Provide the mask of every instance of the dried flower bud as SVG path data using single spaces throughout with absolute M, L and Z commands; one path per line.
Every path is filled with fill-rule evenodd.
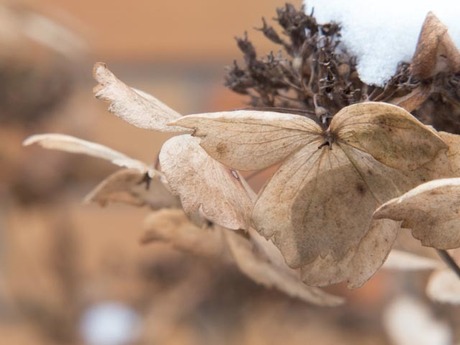
M 277 33 L 272 26 L 267 25 L 265 18 L 262 18 L 263 26 L 262 28 L 256 30 L 259 30 L 263 32 L 263 33 L 268 39 L 277 44 L 281 44 L 285 43 L 283 41 Z
M 349 64 L 343 63 L 339 65 L 337 69 L 339 76 L 345 78 L 350 74 L 351 68 Z

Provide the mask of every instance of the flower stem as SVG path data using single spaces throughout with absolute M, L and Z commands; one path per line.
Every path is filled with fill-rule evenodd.
M 454 259 L 450 255 L 446 250 L 436 249 L 438 253 L 438 254 L 441 258 L 454 273 L 460 278 L 460 268 Z

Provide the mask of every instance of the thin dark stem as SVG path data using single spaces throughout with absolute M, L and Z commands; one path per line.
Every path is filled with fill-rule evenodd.
M 460 268 L 456 262 L 450 255 L 446 250 L 437 249 L 438 254 L 441 258 L 454 273 L 460 278 Z

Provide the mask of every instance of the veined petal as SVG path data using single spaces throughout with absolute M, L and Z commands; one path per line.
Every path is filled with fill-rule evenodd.
M 136 170 L 142 173 L 149 173 L 152 177 L 154 174 L 154 169 L 146 164 L 142 162 L 110 148 L 106 146 L 67 135 L 61 134 L 39 134 L 31 136 L 24 140 L 23 145 L 26 146 L 31 145 L 36 143 L 45 148 L 74 153 L 83 154 L 94 157 L 103 159 L 111 162 L 116 165 Z
M 411 229 L 413 236 L 421 241 L 423 245 L 441 249 L 450 249 L 460 247 L 460 178 L 434 180 L 423 184 L 398 197 L 387 202 L 377 209 L 374 214 L 374 218 L 379 219 L 387 218 L 397 221 L 402 221 L 402 227 Z
M 371 155 L 377 160 L 390 167 L 402 170 L 413 170 L 433 160 L 441 150 L 447 150 L 448 147 L 435 131 L 424 125 L 409 113 L 400 107 L 386 103 L 373 102 L 355 104 L 344 108 L 335 115 L 331 122 L 330 130 L 336 134 L 339 141 L 347 144 Z
M 283 113 L 241 110 L 235 111 L 188 115 L 177 120 L 171 124 L 195 130 L 192 135 L 200 138 L 200 144 L 213 158 L 230 167 L 240 170 L 259 170 L 281 161 L 300 148 L 314 141 L 320 141 L 322 131 L 319 125 L 312 120 L 302 116 Z
M 103 206 L 111 202 L 118 202 L 125 203 L 137 206 L 142 206 L 146 205 L 155 210 L 165 208 L 180 208 L 181 206 L 178 197 L 172 194 L 163 183 L 159 173 L 149 179 L 148 187 L 145 180 L 145 173 L 130 169 L 122 169 L 114 173 L 105 179 L 89 193 L 85 198 L 85 202 L 96 202 Z
M 229 169 L 213 159 L 199 146 L 199 139 L 186 135 L 182 135 L 171 138 L 163 145 L 159 157 L 162 171 L 165 175 L 171 190 L 180 197 L 184 211 L 193 218 L 201 213 L 208 220 L 230 229 L 247 229 L 249 225 L 249 219 L 252 208 L 254 195 L 245 182 L 243 178 L 237 171 Z
M 94 67 L 93 74 L 95 78 L 99 83 L 94 89 L 96 98 L 104 100 L 110 103 L 108 110 L 129 123 L 137 127 L 165 132 L 188 132 L 183 129 L 177 127 L 167 126 L 168 123 L 182 116 L 181 115 L 151 95 L 139 90 L 130 87 L 122 82 L 108 69 L 104 63 L 97 63 Z

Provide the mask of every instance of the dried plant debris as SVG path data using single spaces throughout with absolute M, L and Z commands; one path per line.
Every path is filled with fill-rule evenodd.
M 146 204 L 155 209 L 180 205 L 182 209 L 161 210 L 148 219 L 144 242 L 157 240 L 170 242 L 179 249 L 209 256 L 219 253 L 254 281 L 316 304 L 336 306 L 341 300 L 324 294 L 318 287 L 343 282 L 352 288 L 361 286 L 381 267 L 391 250 L 401 227 L 401 219 L 373 212 L 386 202 L 399 204 L 398 197 L 421 184 L 431 180 L 457 177 L 460 173 L 460 137 L 428 127 L 407 111 L 431 123 L 439 113 L 427 110 L 432 106 L 441 109 L 456 108 L 456 89 L 443 87 L 443 81 L 455 79 L 457 55 L 444 30 L 432 17 L 428 17 L 418 44 L 433 50 L 432 55 L 416 54 L 414 61 L 402 64 L 396 75 L 383 87 L 366 85 L 359 79 L 354 60 L 340 42 L 340 26 L 335 24 L 319 25 L 312 16 L 287 5 L 278 11 L 278 21 L 284 31 L 281 36 L 264 20 L 261 32 L 286 52 L 260 59 L 247 37 L 237 41 L 244 54 L 246 67 L 241 69 L 236 63 L 227 76 L 227 83 L 233 90 L 250 96 L 253 105 L 269 107 L 268 111 L 244 110 L 197 114 L 183 116 L 154 97 L 123 84 L 103 63 L 95 64 L 94 75 L 99 84 L 95 89 L 96 97 L 109 102 L 109 111 L 137 127 L 178 134 L 164 143 L 159 156 L 160 170 L 100 145 L 58 135 L 34 136 L 25 143 L 37 142 L 46 147 L 97 156 L 129 169 L 122 170 L 103 181 L 87 198 L 103 204 L 112 201 L 124 201 L 138 206 Z M 256 196 L 238 170 L 260 170 L 276 164 L 278 169 Z M 457 245 L 458 240 L 448 226 L 448 237 L 441 232 L 434 236 L 415 225 L 413 229 L 415 238 L 426 239 L 437 248 L 450 248 L 444 244 Z M 446 220 L 456 222 L 447 205 L 445 210 L 432 217 L 441 216 L 439 226 L 444 229 Z M 441 32 L 440 44 L 429 45 L 431 32 Z M 418 263 L 406 258 L 407 266 L 426 267 L 427 262 Z M 153 195 L 138 186 L 144 182 L 150 183 Z M 443 59 L 445 54 L 448 63 L 431 63 L 428 58 Z M 297 116 L 294 110 L 279 111 L 278 107 L 294 108 L 305 113 Z M 418 65 L 430 71 L 421 73 Z M 437 104 L 436 97 L 442 97 L 442 104 Z M 423 118 L 429 112 L 431 118 Z
M 250 222 L 250 214 L 255 196 L 251 189 L 247 186 L 243 177 L 235 170 L 230 169 L 213 159 L 201 148 L 197 139 L 187 135 L 181 135 L 169 139 L 162 147 L 159 157 L 162 170 L 172 191 L 181 198 L 182 206 L 186 214 L 196 220 L 202 218 L 230 229 L 248 229 Z
M 287 4 L 283 8 L 279 8 L 275 19 L 281 28 L 282 35 L 264 19 L 260 31 L 272 42 L 280 47 L 280 52 L 260 57 L 247 35 L 236 40 L 243 55 L 244 64 L 242 68 L 236 61 L 227 71 L 225 85 L 235 92 L 249 96 L 251 105 L 255 107 L 265 107 L 288 108 L 312 114 L 332 116 L 345 106 L 365 101 L 381 101 L 395 104 L 403 107 L 425 123 L 432 125 L 437 129 L 460 134 L 459 53 L 449 36 L 446 28 L 432 13 L 428 14 L 421 33 L 416 51 L 411 61 L 402 62 L 393 77 L 382 87 L 366 84 L 360 80 L 356 67 L 356 57 L 350 54 L 340 40 L 340 26 L 336 23 L 318 24 L 313 14 L 308 15 L 304 8 L 297 10 L 293 5 Z
M 236 62 L 229 70 L 226 77 L 226 86 L 239 93 L 248 94 L 251 98 L 251 105 L 259 107 L 278 107 L 300 109 L 305 109 L 314 112 L 315 106 L 313 96 L 317 98 L 317 102 L 334 114 L 344 106 L 357 102 L 362 98 L 359 89 L 359 83 L 352 59 L 345 54 L 338 54 L 339 36 L 339 28 L 338 24 L 319 25 L 313 16 L 306 15 L 302 10 L 298 11 L 289 3 L 285 8 L 278 10 L 278 22 L 283 27 L 284 38 L 277 34 L 274 28 L 269 26 L 264 19 L 261 30 L 266 37 L 286 51 L 288 58 L 281 54 L 270 54 L 262 59 L 258 58 L 255 48 L 247 37 L 237 39 L 238 46 L 244 55 L 245 68 L 240 68 Z M 345 74 L 345 78 L 338 79 L 338 74 Z
M 329 294 L 317 288 L 307 286 L 301 282 L 297 273 L 286 266 L 274 264 L 270 257 L 253 243 L 252 235 L 245 236 L 238 232 L 233 231 L 214 225 L 207 227 L 198 227 L 190 222 L 181 210 L 163 210 L 151 214 L 146 220 L 145 227 L 147 231 L 142 239 L 143 244 L 155 241 L 160 241 L 170 243 L 175 247 L 181 250 L 192 254 L 214 259 L 216 258 L 237 266 L 241 273 L 257 283 L 283 292 L 290 296 L 297 298 L 306 302 L 324 306 L 336 306 L 343 303 L 343 299 Z M 254 231 L 249 234 L 256 234 Z
M 264 252 L 257 251 L 252 241 L 234 232 L 224 231 L 223 231 L 227 244 L 235 262 L 240 271 L 252 280 L 269 288 L 275 288 L 285 293 L 289 296 L 296 297 L 307 302 L 323 306 L 336 306 L 343 303 L 343 299 L 337 296 L 331 295 L 320 289 L 303 284 L 297 272 L 285 265 L 281 266 L 274 264 Z
M 431 125 L 440 130 L 444 130 L 453 133 L 460 133 L 460 91 L 459 87 L 460 73 L 460 52 L 451 39 L 446 28 L 433 13 L 429 13 L 424 22 L 415 53 L 412 60 L 411 67 L 411 74 L 415 80 L 420 80 L 420 86 L 417 88 L 424 88 L 430 90 L 429 96 L 426 97 L 426 101 L 419 106 L 414 113 L 426 123 Z
M 100 144 L 61 134 L 42 134 L 29 137 L 22 143 L 26 146 L 34 144 L 38 144 L 45 148 L 86 155 L 103 159 L 109 161 L 113 164 L 125 168 L 116 172 L 105 179 L 88 194 L 85 198 L 85 202 L 96 202 L 103 206 L 111 202 L 125 203 L 137 206 L 148 206 L 153 209 L 166 208 L 174 208 L 181 207 L 179 199 L 171 193 L 162 173 L 145 163 L 130 157 L 122 153 Z
M 448 33 L 448 30 L 431 11 L 425 19 L 418 41 L 411 65 L 411 74 L 419 79 L 424 80 L 432 78 L 441 73 L 445 73 L 460 72 L 460 53 Z
M 145 219 L 144 224 L 145 232 L 141 239 L 141 243 L 146 244 L 153 242 L 162 242 L 169 243 L 176 248 L 185 252 L 208 258 L 219 258 L 224 261 L 230 261 L 230 255 L 226 250 L 222 232 L 218 229 L 212 227 L 198 226 L 191 222 L 182 210 L 178 209 L 164 209 L 152 213 Z
M 161 177 L 157 174 L 152 177 L 133 169 L 123 169 L 114 173 L 105 179 L 85 197 L 85 202 L 95 202 L 103 206 L 113 202 L 130 204 L 136 206 L 148 206 L 154 210 L 166 208 L 180 208 L 181 206 L 179 198 L 171 193 L 171 192 L 163 182 Z
M 401 196 L 387 202 L 375 211 L 374 216 L 377 219 L 392 219 L 396 221 L 402 221 L 401 225 L 402 227 L 411 229 L 414 237 L 420 240 L 423 245 L 433 247 L 439 249 L 450 249 L 460 247 L 460 230 L 459 232 L 460 220 L 459 214 L 460 206 L 460 178 L 434 180 L 420 185 Z
M 279 113 L 268 116 L 266 112 L 248 111 L 226 112 L 185 116 L 175 121 L 173 125 L 194 129 L 193 135 L 201 139 L 200 144 L 211 157 L 234 169 L 247 170 L 261 169 L 282 161 L 278 170 L 258 195 L 252 214 L 252 220 L 255 227 L 265 238 L 271 239 L 280 250 L 289 266 L 302 269 L 303 279 L 310 285 L 327 285 L 346 280 L 351 287 L 361 286 L 380 266 L 390 250 L 398 228 L 396 222 L 371 222 L 373 211 L 382 203 L 423 182 L 432 171 L 424 167 L 439 155 L 446 156 L 447 146 L 438 135 L 401 108 L 386 103 L 368 102 L 345 107 L 332 120 L 326 131 L 314 121 L 303 116 Z M 374 249 L 371 255 L 364 255 L 372 245 Z
M 108 110 L 132 125 L 142 128 L 156 130 L 166 132 L 174 132 L 181 131 L 176 128 L 170 126 L 166 126 L 166 124 L 180 117 L 181 115 L 154 97 L 142 91 L 130 87 L 122 82 L 108 69 L 104 63 L 98 63 L 94 66 L 93 73 L 94 77 L 99 83 L 93 90 L 97 98 L 110 103 Z
M 134 169 L 142 173 L 147 173 L 153 177 L 153 169 L 146 164 L 140 161 L 127 156 L 124 154 L 103 145 L 81 139 L 67 135 L 50 133 L 48 134 L 33 135 L 24 140 L 23 145 L 26 146 L 34 144 L 38 144 L 45 148 L 64 151 L 73 153 L 84 154 L 90 156 L 107 160 L 118 166 Z
M 271 249 L 253 234 L 254 243 L 268 256 L 272 265 L 297 271 L 297 278 L 311 286 L 323 286 L 346 281 L 349 287 L 358 287 L 365 283 L 383 263 L 391 249 L 400 228 L 399 223 L 386 219 L 372 219 L 373 211 L 383 203 L 428 180 L 454 176 L 459 173 L 458 136 L 438 132 L 424 125 L 401 107 L 382 102 L 364 102 L 344 107 L 331 120 L 323 115 L 320 123 L 308 117 L 288 113 L 244 110 L 182 116 L 150 95 L 138 93 L 120 81 L 103 64 L 97 64 L 96 77 L 102 84 L 101 74 L 107 76 L 110 82 L 97 88 L 97 96 L 103 89 L 116 115 L 139 127 L 167 131 L 170 126 L 180 133 L 164 143 L 159 156 L 161 171 L 103 146 L 62 135 L 46 135 L 31 137 L 26 143 L 38 142 L 46 147 L 87 154 L 108 160 L 115 164 L 134 169 L 111 176 L 92 192 L 88 198 L 104 203 L 111 201 L 123 201 L 138 205 L 147 204 L 155 208 L 147 198 L 148 192 L 140 193 L 137 184 L 143 180 L 143 174 L 163 186 L 163 191 L 179 196 L 183 210 L 197 224 L 219 226 L 229 230 L 243 229 L 249 231 L 254 227 L 258 233 L 273 242 Z M 237 170 L 258 170 L 281 162 L 280 168 L 256 197 Z M 140 101 L 145 109 L 157 109 L 143 117 L 138 107 Z M 159 105 L 166 111 L 160 114 Z

